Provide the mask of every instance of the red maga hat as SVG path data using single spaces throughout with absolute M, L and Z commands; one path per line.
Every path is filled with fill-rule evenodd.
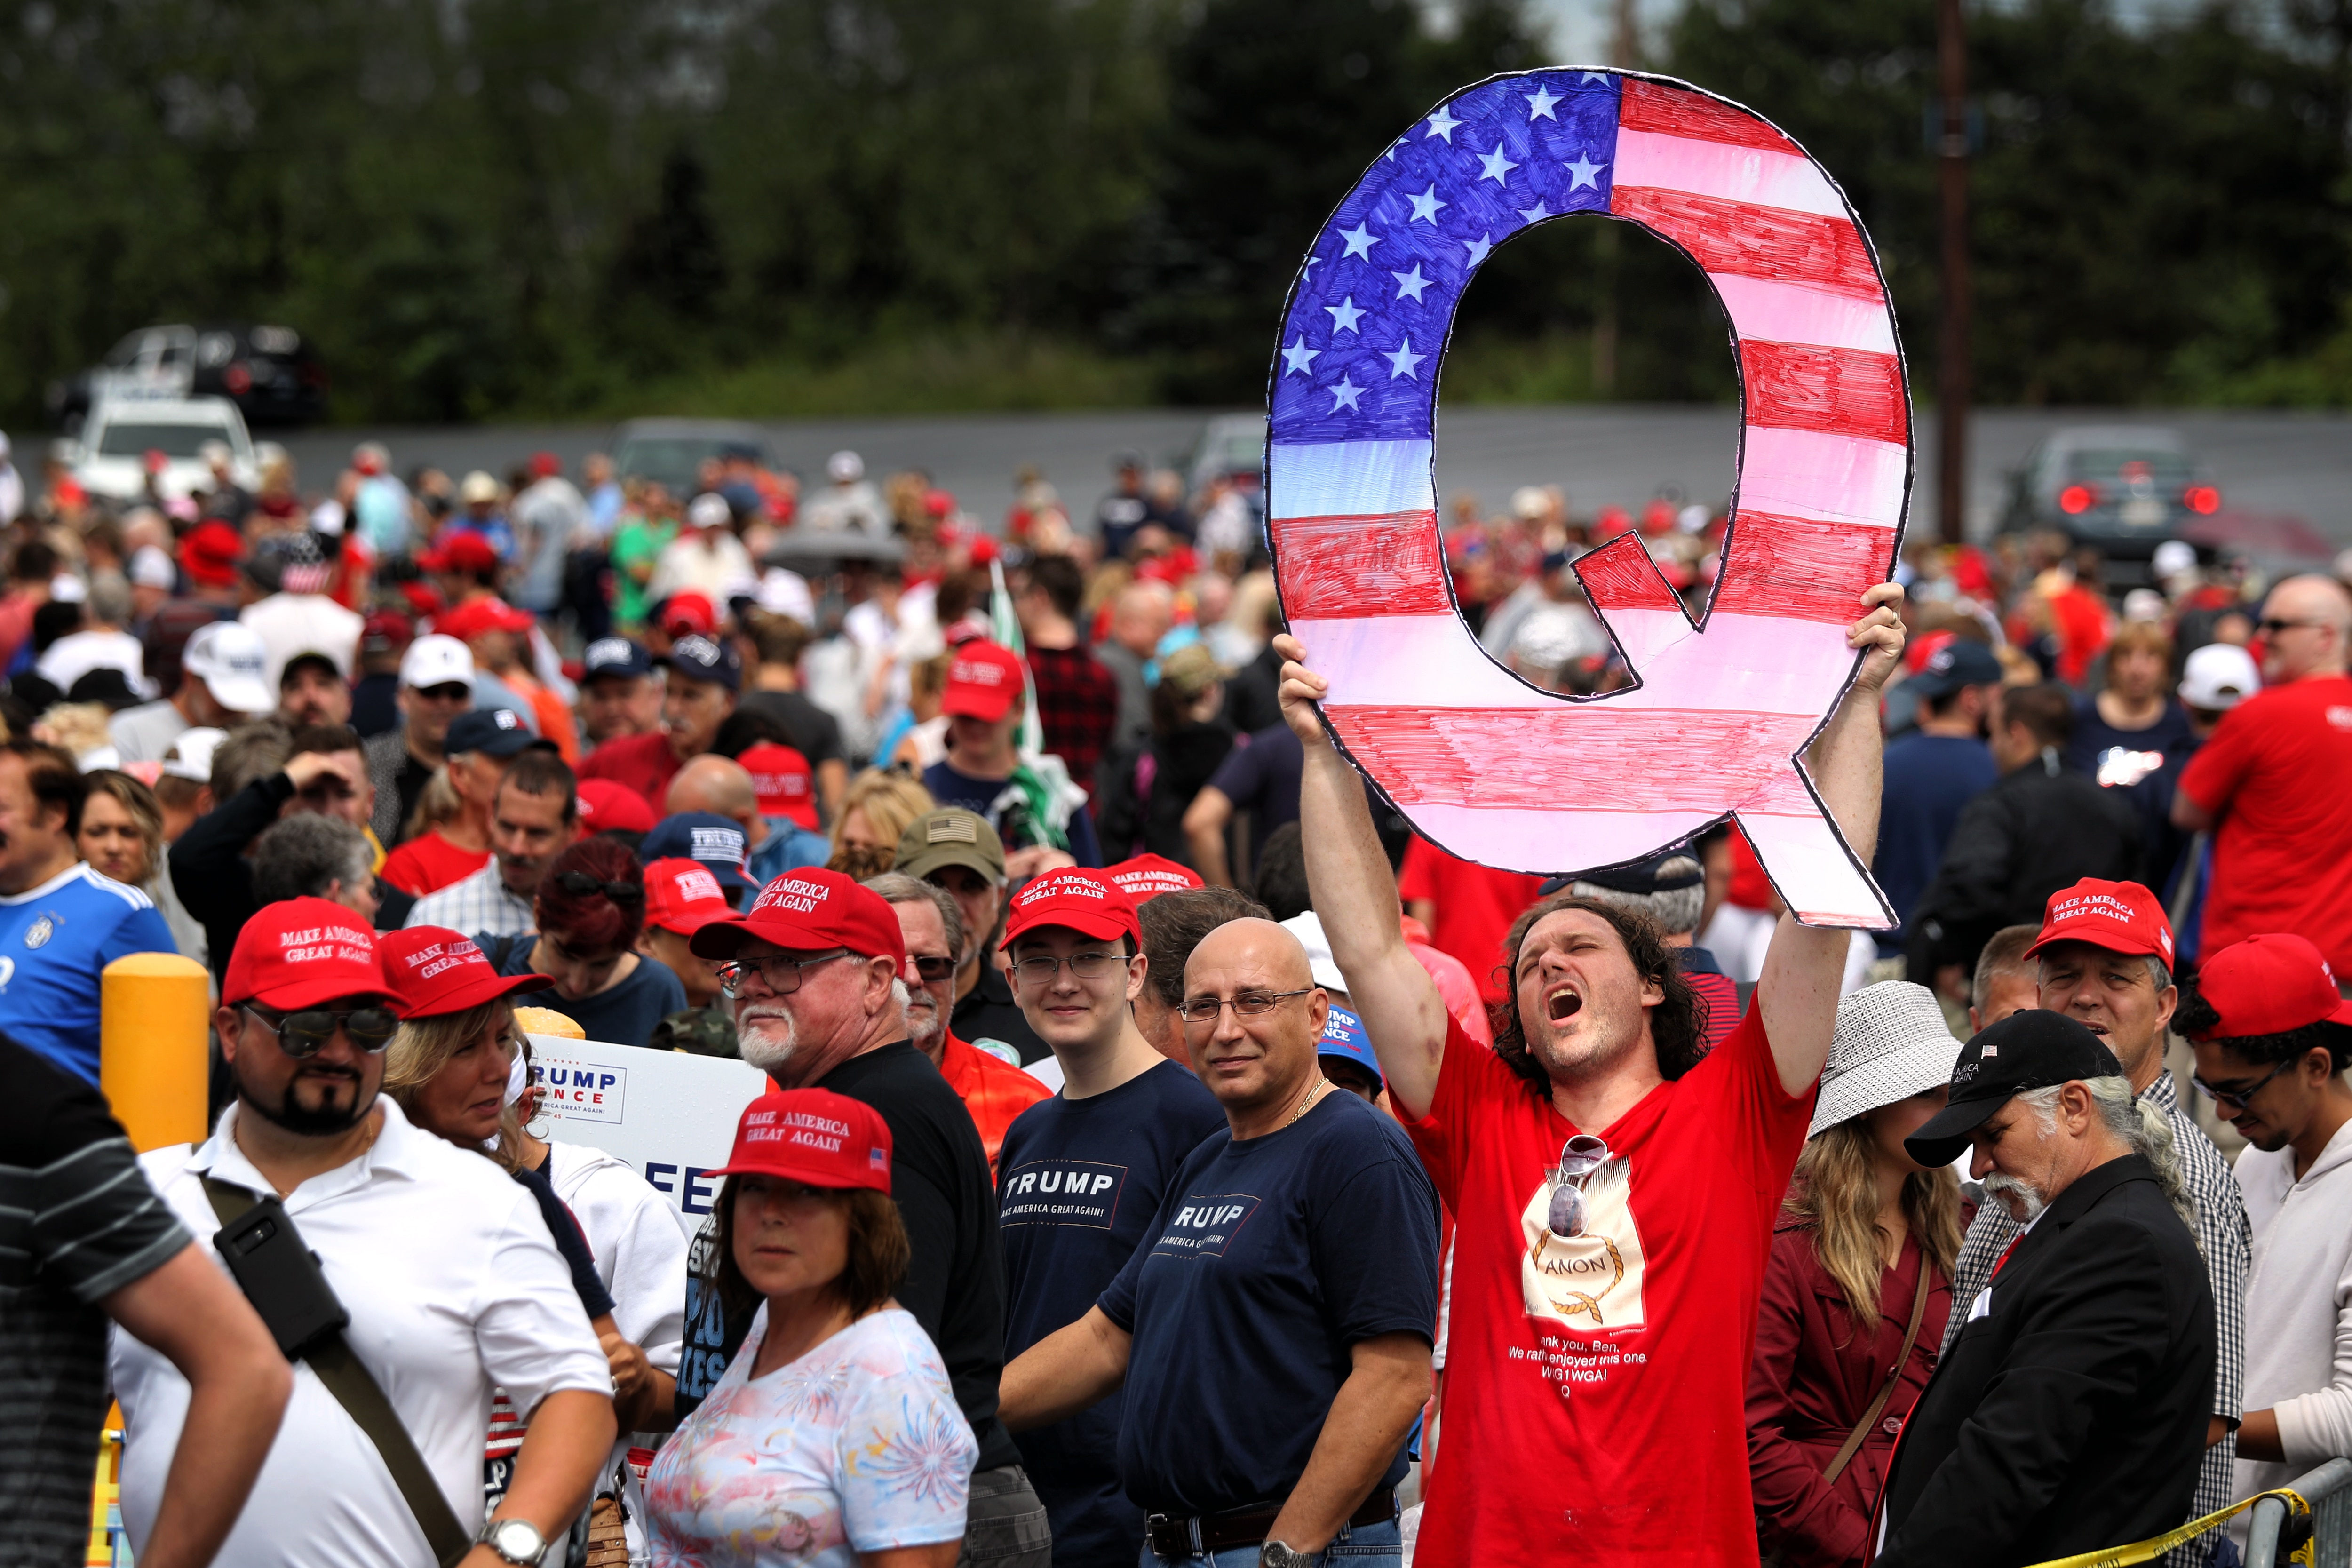
M 395 994 L 386 978 L 373 930 L 352 910 L 323 899 L 306 897 L 267 904 L 240 930 L 224 977 L 220 999 L 230 1007 L 253 1000 L 274 1008 L 297 1010 L 343 997 L 391 997 Z
M 732 960 L 747 940 L 758 940 L 785 950 L 809 952 L 843 948 L 862 956 L 887 956 L 901 968 L 905 961 L 904 940 L 894 910 L 881 897 L 839 871 L 813 868 L 785 873 L 765 885 L 748 914 L 706 924 L 690 938 L 690 950 L 700 958 Z
M 2344 1000 L 2329 964 L 2315 946 L 2303 936 L 2285 933 L 2258 934 L 2219 950 L 2203 960 L 2195 978 L 2198 993 L 2221 1016 L 2219 1026 L 2203 1037 L 2226 1039 L 2282 1034 L 2322 1021 L 2352 1026 L 2352 1001 Z
M 1203 879 L 1190 868 L 1155 854 L 1146 853 L 1105 868 L 1101 877 L 1139 904 L 1161 894 L 1199 889 L 1204 886 Z
M 983 640 L 973 640 L 956 649 L 947 676 L 941 701 L 941 711 L 950 716 L 967 716 L 992 722 L 1003 719 L 1024 690 L 1024 669 L 1021 659 L 1005 647 Z
M 887 1194 L 890 1191 L 891 1133 L 881 1115 L 866 1103 L 822 1088 L 770 1091 L 751 1102 L 742 1113 L 728 1163 L 709 1173 L 720 1176 L 765 1175 L 827 1189 L 868 1189 Z
M 377 949 L 394 999 L 394 1011 L 404 1019 L 432 1017 L 467 1010 L 502 997 L 545 989 L 556 984 L 552 978 L 536 973 L 502 976 L 471 938 L 453 929 L 427 925 L 382 933 Z
M 657 858 L 643 867 L 646 894 L 646 924 L 689 937 L 708 924 L 734 917 L 735 908 L 713 873 L 700 861 L 683 857 Z
M 718 617 L 715 606 L 709 596 L 698 591 L 687 590 L 673 595 L 661 604 L 658 614 L 659 625 L 672 637 L 693 635 L 711 636 L 717 628 Z
M 2135 882 L 2084 879 L 2051 895 L 2040 935 L 2023 956 L 2032 958 L 2054 942 L 2078 941 L 2120 953 L 2155 955 L 2169 968 L 2175 961 L 2174 940 L 2162 909 L 2150 889 Z
M 616 830 L 641 833 L 650 832 L 660 817 L 640 794 L 614 781 L 593 778 L 579 779 L 576 788 L 580 817 L 590 834 Z
M 1108 941 L 1124 934 L 1141 946 L 1139 924 L 1133 903 L 1126 893 L 1104 879 L 1102 873 L 1076 868 L 1058 868 L 1032 879 L 1010 902 L 1003 947 L 1009 948 L 1019 936 L 1040 927 L 1064 927 L 1090 938 Z
M 775 742 L 762 742 L 744 749 L 735 760 L 751 773 L 761 816 L 790 819 L 802 828 L 814 831 L 818 826 L 812 784 L 812 771 L 803 754 L 790 746 Z
M 438 545 L 419 556 L 418 564 L 428 572 L 447 573 L 476 573 L 496 569 L 499 563 L 497 550 L 483 534 L 470 527 L 448 530 Z
M 245 552 L 242 538 L 233 526 L 215 519 L 200 523 L 187 533 L 180 542 L 180 563 L 194 584 L 208 586 L 223 586 L 236 582 Z
M 436 618 L 434 631 L 464 641 L 491 631 L 520 633 L 529 631 L 536 621 L 530 612 L 509 605 L 495 595 L 459 605 Z

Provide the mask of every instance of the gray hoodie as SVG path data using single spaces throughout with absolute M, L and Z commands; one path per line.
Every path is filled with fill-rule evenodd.
M 2334 1456 L 2352 1457 L 2352 1122 L 2345 1123 L 2300 1181 L 2294 1180 L 2294 1150 L 2243 1149 L 2234 1165 L 2253 1236 L 2246 1299 L 2244 1409 L 2274 1409 L 2286 1463 L 2236 1460 L 2235 1497 L 2284 1485 Z

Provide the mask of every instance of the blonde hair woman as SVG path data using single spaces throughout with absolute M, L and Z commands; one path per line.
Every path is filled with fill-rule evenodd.
M 870 768 L 851 781 L 832 829 L 833 851 L 825 866 L 862 881 L 892 868 L 898 839 L 911 824 L 935 807 L 933 798 L 924 786 L 907 776 Z
M 135 777 L 110 768 L 84 775 L 88 791 L 75 842 L 81 858 L 101 875 L 127 885 L 147 889 L 161 868 L 163 847 L 163 810 L 154 792 Z
M 1841 1003 L 1811 1131 L 1770 1249 L 1747 1398 L 1752 1482 L 1761 1550 L 1785 1568 L 1825 1568 L 1864 1562 L 1868 1527 L 1898 1425 L 1924 1390 L 1951 1309 L 1950 1277 L 1965 1226 L 1957 1174 L 1950 1167 L 1923 1168 L 1909 1158 L 1903 1141 L 1944 1106 L 1948 1078 L 1960 1049 L 1930 992 L 1917 984 L 1890 981 L 1855 992 Z

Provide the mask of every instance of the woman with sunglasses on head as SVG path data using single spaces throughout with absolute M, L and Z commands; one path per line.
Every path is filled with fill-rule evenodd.
M 909 1265 L 910 1243 L 890 1193 L 892 1137 L 880 1114 L 864 1102 L 822 1089 L 766 1093 L 744 1110 L 713 1214 L 717 1233 L 716 1290 L 733 1310 L 755 1307 L 745 1339 L 721 1378 L 656 1456 L 645 1484 L 654 1568 L 749 1568 L 789 1562 L 802 1568 L 950 1568 L 963 1542 L 976 1444 L 931 1339 L 893 1297 Z
M 635 952 L 647 908 L 641 862 L 626 846 L 602 837 L 583 839 L 564 849 L 550 866 L 534 899 L 534 930 L 516 936 L 477 939 L 500 974 L 539 973 L 554 983 L 539 1002 L 576 1020 L 591 1040 L 646 1047 L 661 1019 L 688 1006 L 685 990 L 675 972 Z
M 1967 1220 L 1952 1168 L 1924 1169 L 1910 1158 L 1903 1141 L 1942 1108 L 1959 1047 L 1927 988 L 1897 980 L 1866 987 L 1841 1002 L 1811 1128 L 1769 1252 L 1746 1400 L 1752 1483 L 1760 1548 L 1780 1568 L 1839 1568 L 1865 1562 L 1869 1526 L 1901 1419 L 1914 1406 L 1932 1373 L 1951 1310 L 1951 1275 Z
M 531 1191 L 572 1272 L 575 1289 L 608 1358 L 621 1433 L 667 1426 L 683 1330 L 684 1231 L 648 1185 L 629 1168 L 593 1151 L 560 1147 L 526 1131 L 519 1109 L 529 1077 L 512 999 L 551 986 L 545 975 L 499 976 L 473 940 L 446 928 L 422 926 L 385 934 L 378 945 L 402 1023 L 387 1052 L 383 1089 L 415 1125 L 495 1161 Z M 520 1443 L 521 1426 L 503 1405 L 493 1415 L 489 1460 L 496 1467 Z M 605 1499 L 619 1492 L 617 1450 L 597 1488 Z M 616 1504 L 598 1507 L 614 1542 L 619 1542 L 621 1510 Z

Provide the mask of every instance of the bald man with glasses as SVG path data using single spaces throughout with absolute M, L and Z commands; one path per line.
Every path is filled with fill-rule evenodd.
M 1321 1076 L 1318 1048 L 1329 1005 L 1296 936 L 1273 922 L 1248 918 L 1213 930 L 1189 959 L 1180 1011 L 1192 1068 L 1223 1109 L 1226 1122 L 1181 1163 L 1134 1256 L 1083 1318 L 1029 1349 L 1004 1373 L 1003 1418 L 1018 1432 L 1064 1420 L 1124 1388 L 1117 1460 L 1126 1494 L 1147 1511 L 1145 1562 L 1287 1566 L 1336 1549 L 1353 1563 L 1397 1563 L 1402 1558 L 1395 1486 L 1405 1477 L 1404 1438 L 1429 1394 L 1437 1296 L 1437 1205 L 1433 1187 L 1395 1121 Z

